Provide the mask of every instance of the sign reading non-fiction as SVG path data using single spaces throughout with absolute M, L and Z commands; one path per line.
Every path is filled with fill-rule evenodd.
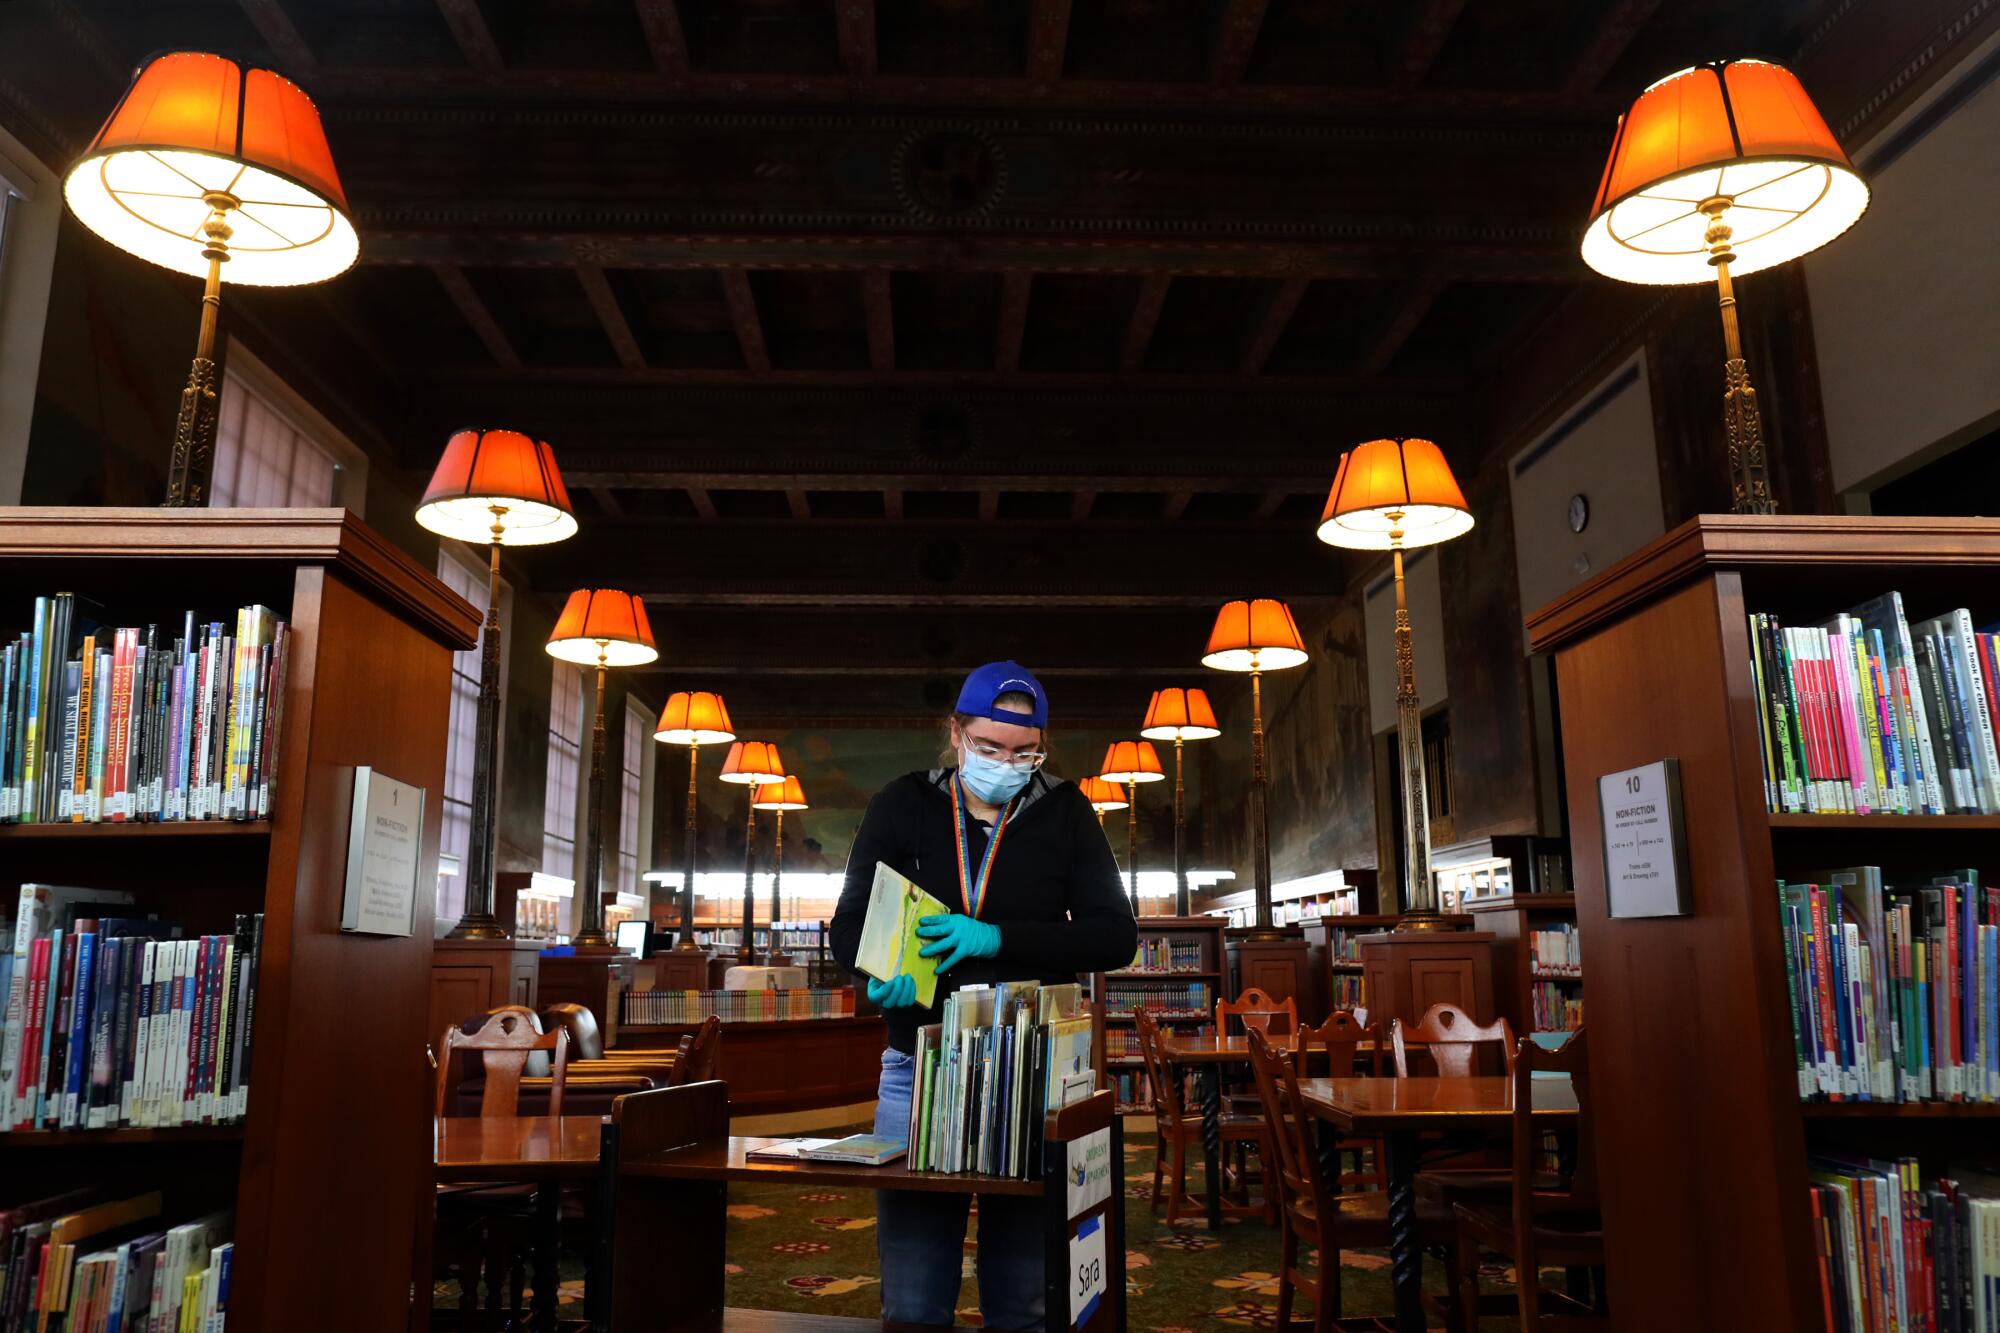
M 1643 918 L 1687 915 L 1690 910 L 1678 759 L 1669 758 L 1599 777 L 1598 786 L 1609 917 L 1615 918 Z
M 413 935 L 423 837 L 424 789 L 396 781 L 367 766 L 355 768 L 341 928 L 349 932 L 396 936 Z

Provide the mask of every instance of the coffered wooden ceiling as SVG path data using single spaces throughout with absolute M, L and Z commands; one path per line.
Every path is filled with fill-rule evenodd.
M 581 507 L 581 536 L 519 565 L 552 594 L 587 580 L 623 581 L 649 596 L 661 622 L 665 676 L 730 680 L 753 714 L 906 716 L 931 713 L 961 665 L 1010 652 L 1062 679 L 1071 717 L 1135 717 L 1147 686 L 1192 675 L 1212 607 L 1228 596 L 1336 593 L 1353 568 L 1310 536 L 1338 451 L 1375 434 L 1432 434 L 1461 460 L 1477 454 L 1482 392 L 1503 352 L 1531 335 L 1586 275 L 1574 245 L 1617 111 L 1649 80 L 1702 57 L 1795 51 L 1820 4 L 1687 0 L 503 0 L 20 0 L 0 7 L 0 114 L 60 154 L 80 149 L 140 57 L 167 46 L 231 52 L 287 70 L 318 98 L 364 241 L 360 269 L 291 304 L 244 302 L 276 332 L 310 319 L 389 387 L 375 425 L 420 482 L 449 428 L 468 422 L 517 426 L 550 438 Z

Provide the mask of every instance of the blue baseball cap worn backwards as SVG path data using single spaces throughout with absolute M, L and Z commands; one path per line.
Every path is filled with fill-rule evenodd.
M 956 712 L 1005 723 L 1043 728 L 1047 727 L 1047 699 L 1042 687 L 1033 675 L 1012 660 L 984 664 L 968 674 L 957 700 Z M 1027 694 L 1034 702 L 1030 713 L 995 708 L 996 699 L 1007 693 Z

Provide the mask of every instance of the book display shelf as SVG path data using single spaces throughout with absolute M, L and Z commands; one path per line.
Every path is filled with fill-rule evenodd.
M 1103 1026 L 1095 1044 L 1101 1055 L 1101 1085 L 1119 1093 L 1119 1112 L 1151 1113 L 1151 1100 L 1132 1011 L 1141 1006 L 1152 1010 L 1162 1023 L 1187 1032 L 1197 1032 L 1212 1024 L 1216 1000 L 1229 997 L 1224 940 L 1224 919 L 1217 917 L 1142 917 L 1138 919 L 1139 948 L 1131 965 L 1120 970 L 1089 974 L 1088 993 Z
M 1724 1327 L 1814 1330 L 1826 1326 L 1808 1156 L 1843 1151 L 1880 1159 L 1916 1158 L 1924 1177 L 1988 1159 L 2000 1125 L 2000 1105 L 1973 1102 L 1815 1101 L 1802 1098 L 1777 882 L 1806 880 L 1831 867 L 1877 866 L 1892 885 L 1973 869 L 1985 884 L 2000 868 L 2000 819 L 1984 816 L 1770 814 L 1749 615 L 1766 612 L 1788 624 L 1818 625 L 1872 598 L 1898 591 L 1912 621 L 1967 607 L 1976 626 L 2000 617 L 2000 520 L 1704 515 L 1688 521 L 1529 618 L 1530 649 L 1556 657 L 1578 925 L 1589 939 L 1594 970 L 1618 976 L 1591 991 L 1592 1079 L 1611 1303 L 1630 1330 Z M 1685 848 L 1681 915 L 1611 917 L 1598 779 L 1671 757 L 1679 766 L 1678 813 Z
M 90 1184 L 121 1198 L 162 1190 L 164 1226 L 230 1207 L 237 1241 L 228 1310 L 231 1331 L 312 1327 L 403 1328 L 414 1291 L 429 1288 L 417 1257 L 430 1228 L 429 1072 L 426 1063 L 431 905 L 418 902 L 415 933 L 404 938 L 341 931 L 354 767 L 366 765 L 425 791 L 419 884 L 429 884 L 437 861 L 452 653 L 475 646 L 480 616 L 416 562 L 343 509 L 0 508 L 0 624 L 21 626 L 35 595 L 69 590 L 98 604 L 110 624 L 176 623 L 185 609 L 214 615 L 259 602 L 290 623 L 292 639 L 269 818 L 260 822 L 12 825 L 0 827 L 5 893 L 28 881 L 128 891 L 131 915 L 154 913 L 194 934 L 228 931 L 236 913 L 264 914 L 246 1116 L 238 1124 L 0 1134 L 0 1206 Z
M 1572 1030 L 1582 1024 L 1583 977 L 1574 893 L 1515 894 L 1475 901 L 1466 908 L 1479 930 L 1492 933 L 1495 1006 L 1518 1034 Z

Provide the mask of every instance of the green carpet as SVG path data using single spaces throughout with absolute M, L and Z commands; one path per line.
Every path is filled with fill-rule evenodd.
M 880 1315 L 873 1192 L 865 1189 L 801 1189 L 792 1185 L 736 1185 L 729 1190 L 726 1296 L 732 1306 L 876 1318 Z M 1155 1138 L 1149 1129 L 1128 1133 L 1125 1161 L 1129 1327 L 1137 1333 L 1199 1333 L 1228 1326 L 1275 1329 L 1279 1232 L 1254 1220 L 1231 1220 L 1212 1238 L 1200 1221 L 1170 1229 L 1149 1210 Z M 1343 1312 L 1348 1315 L 1385 1314 L 1392 1308 L 1387 1255 L 1363 1251 L 1342 1254 Z M 977 1210 L 965 1244 L 959 1320 L 967 1325 L 979 1322 L 974 1262 Z M 564 1317 L 582 1317 L 582 1263 L 567 1253 L 562 1266 Z M 1502 1264 L 1483 1268 L 1484 1289 L 1511 1291 L 1512 1269 Z M 1426 1287 L 1443 1291 L 1447 1276 L 1438 1260 L 1426 1258 Z M 661 1298 L 672 1299 L 672 1254 L 661 1255 Z M 1516 1328 L 1513 1319 L 1488 1318 L 1480 1333 Z M 440 1309 L 455 1305 L 454 1292 L 441 1284 L 436 1293 Z M 1310 1319 L 1310 1304 L 1301 1296 L 1293 1319 Z M 1191 1185 L 1199 1189 L 1199 1165 L 1190 1163 Z

